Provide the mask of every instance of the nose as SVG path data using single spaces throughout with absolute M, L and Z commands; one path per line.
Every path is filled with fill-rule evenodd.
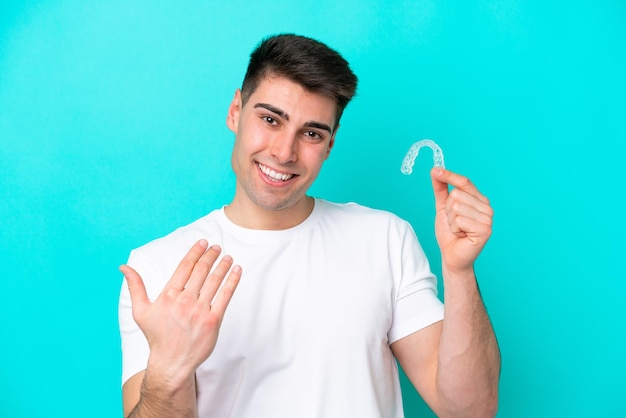
M 297 152 L 298 142 L 294 135 L 285 133 L 281 135 L 276 136 L 273 141 L 270 148 L 270 154 L 278 163 L 283 164 L 292 163 L 297 160 Z

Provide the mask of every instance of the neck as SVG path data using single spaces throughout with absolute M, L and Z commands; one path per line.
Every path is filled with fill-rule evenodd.
M 305 196 L 295 205 L 287 208 L 272 210 L 264 209 L 254 205 L 244 205 L 236 197 L 230 204 L 224 208 L 225 213 L 229 220 L 241 227 L 250 229 L 263 230 L 282 230 L 294 227 L 306 220 L 313 210 L 315 204 L 313 197 Z

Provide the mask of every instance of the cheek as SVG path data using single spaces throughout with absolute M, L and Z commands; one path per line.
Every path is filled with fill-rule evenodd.
M 310 161 L 310 168 L 313 173 L 318 174 L 327 158 L 328 154 L 326 151 L 321 152 L 317 151 L 308 157 L 308 161 Z
M 237 137 L 236 136 L 235 144 L 239 149 L 240 152 L 246 154 L 251 154 L 259 151 L 264 148 L 264 143 L 267 142 L 267 137 L 261 129 L 255 129 L 255 125 L 249 124 L 250 126 L 246 129 L 242 129 Z
M 245 162 L 247 160 L 246 155 L 245 146 L 240 140 L 236 139 L 233 146 L 231 158 L 231 163 L 233 170 L 237 173 L 241 167 Z
M 254 150 L 256 140 L 254 134 L 248 130 L 242 129 L 235 137 L 235 142 L 233 148 L 234 152 L 241 156 L 250 153 L 253 148 Z

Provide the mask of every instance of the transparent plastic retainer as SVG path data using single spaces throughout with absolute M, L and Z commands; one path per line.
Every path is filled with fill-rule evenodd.
M 418 155 L 420 149 L 425 146 L 431 148 L 433 155 L 433 159 L 434 167 L 438 167 L 445 168 L 444 161 L 444 157 L 442 149 L 433 141 L 429 139 L 425 139 L 417 142 L 412 145 L 404 158 L 401 168 L 401 172 L 406 175 L 411 175 L 413 166 L 415 160 Z

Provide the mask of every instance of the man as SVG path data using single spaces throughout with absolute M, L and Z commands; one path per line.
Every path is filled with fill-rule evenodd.
M 320 42 L 294 35 L 281 35 L 265 39 L 253 52 L 241 90 L 237 90 L 228 111 L 227 126 L 236 134 L 231 163 L 237 179 L 233 202 L 195 222 L 133 251 L 122 271 L 126 279 L 120 298 L 120 324 L 123 346 L 123 400 L 125 417 L 403 417 L 396 358 L 426 403 L 440 416 L 493 416 L 496 410 L 500 362 L 498 346 L 478 290 L 473 264 L 491 234 L 492 211 L 488 201 L 468 179 L 444 169 L 433 169 L 432 177 L 436 203 L 435 233 L 441 249 L 446 306 L 436 297 L 436 280 L 409 224 L 387 212 L 367 208 L 354 204 L 335 204 L 306 195 L 333 146 L 343 110 L 355 93 L 357 80 L 343 57 Z

